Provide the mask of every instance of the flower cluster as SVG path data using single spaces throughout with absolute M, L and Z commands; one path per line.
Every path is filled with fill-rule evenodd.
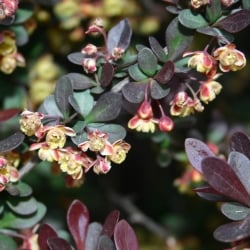
M 191 0 L 190 3 L 191 7 L 195 9 L 198 9 L 211 3 L 211 0 Z M 235 3 L 235 0 L 221 0 L 221 4 L 226 7 L 228 7 Z
M 15 70 L 17 66 L 22 67 L 26 66 L 25 65 L 25 60 L 23 56 L 17 50 L 16 39 L 15 35 L 12 31 L 6 30 L 1 32 L 0 33 L 0 71 L 1 71 L 6 74 L 10 74 Z
M 2 20 L 8 17 L 10 17 L 14 15 L 18 8 L 18 0 L 2 0 L 0 4 L 0 20 Z
M 199 82 L 199 86 L 197 90 L 194 90 L 191 86 L 187 84 L 187 87 L 190 91 L 192 93 L 192 97 L 185 91 L 178 92 L 174 97 L 170 103 L 171 106 L 170 111 L 171 115 L 176 116 L 187 116 L 191 114 L 195 111 L 202 112 L 204 108 L 202 103 L 207 104 L 216 98 L 216 97 L 220 92 L 223 86 L 215 80 L 222 74 L 231 71 L 236 71 L 242 69 L 246 64 L 246 60 L 245 56 L 241 51 L 237 50 L 234 44 L 228 44 L 214 50 L 212 54 L 209 54 L 206 49 L 203 51 L 187 52 L 182 55 L 185 57 L 190 56 L 188 63 L 188 67 L 195 69 L 198 72 L 205 76 L 205 80 L 197 81 Z M 219 68 L 222 73 L 217 73 Z

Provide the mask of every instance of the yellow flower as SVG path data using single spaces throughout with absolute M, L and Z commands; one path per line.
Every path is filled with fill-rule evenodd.
M 210 3 L 210 0 L 191 0 L 191 6 L 196 9 L 200 8 L 202 6 L 206 5 Z
M 215 99 L 217 94 L 219 94 L 222 88 L 222 85 L 216 81 L 212 80 L 203 83 L 200 88 L 200 98 L 203 102 L 207 104 L 209 102 Z
M 0 55 L 5 56 L 16 52 L 17 51 L 15 35 L 13 32 L 9 31 L 3 31 L 2 34 L 2 38 L 0 42 Z
M 130 144 L 127 143 L 121 140 L 117 140 L 119 141 L 115 141 L 112 145 L 113 149 L 113 151 L 112 155 L 108 156 L 108 157 L 111 161 L 115 163 L 120 164 L 125 160 L 127 154 L 131 147 Z

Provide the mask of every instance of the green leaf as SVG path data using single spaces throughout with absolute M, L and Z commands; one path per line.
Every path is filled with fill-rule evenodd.
M 40 106 L 38 111 L 49 115 L 63 117 L 63 115 L 61 111 L 59 109 L 55 101 L 55 99 L 54 95 L 50 95 L 48 96 L 47 96 L 41 106 Z
M 20 24 L 26 21 L 31 17 L 32 17 L 32 16 L 34 12 L 34 8 L 33 4 L 27 3 L 20 3 L 20 5 L 18 9 L 15 14 L 15 19 L 14 24 Z
M 15 241 L 11 238 L 7 236 L 0 234 L 0 249 L 3 250 L 14 250 L 18 249 L 18 247 Z
M 184 9 L 179 12 L 178 18 L 180 23 L 184 26 L 190 29 L 195 29 L 207 26 L 208 24 L 208 23 L 204 17 L 201 14 L 192 12 L 190 9 Z
M 27 43 L 29 39 L 29 36 L 27 31 L 23 26 L 17 25 L 19 26 L 11 26 L 10 28 L 16 35 L 16 42 L 18 46 L 21 46 Z
M 148 48 L 144 48 L 140 50 L 138 54 L 138 65 L 139 67 L 142 71 L 144 73 L 148 76 L 153 76 L 155 73 L 157 69 L 157 59 L 153 52 Z
M 153 84 L 151 86 L 151 94 L 152 98 L 157 100 L 160 99 L 161 99 L 167 96 L 170 90 L 170 88 L 165 88 L 161 85 L 160 85 L 155 81 L 153 81 Z
M 221 0 L 212 0 L 214 1 L 210 1 L 212 2 L 206 6 L 206 16 L 208 20 L 212 23 L 214 23 L 222 14 L 221 4 Z
M 171 22 L 166 30 L 166 35 L 165 33 L 166 38 L 166 42 L 168 50 L 168 60 L 174 60 L 181 56 L 184 52 L 190 45 L 193 39 L 193 33 L 195 32 L 182 26 L 178 21 L 178 19 L 176 16 Z
M 223 203 L 222 207 L 221 205 L 221 210 L 224 215 L 228 218 L 232 220 L 238 221 L 236 220 L 241 220 L 245 219 L 249 214 L 250 216 L 250 208 L 244 206 L 238 203 Z
M 115 119 L 119 114 L 121 109 L 122 103 L 122 97 L 121 95 L 117 93 L 107 92 L 100 97 L 90 113 L 89 113 L 85 119 L 87 123 L 108 121 L 111 120 Z
M 82 90 L 90 88 L 96 85 L 95 81 L 94 81 L 90 78 L 82 74 L 78 73 L 69 73 L 65 75 L 70 79 L 70 80 L 72 84 L 73 89 L 76 90 Z
M 63 114 L 65 118 L 67 118 L 69 114 L 70 105 L 69 104 L 69 95 L 70 97 L 73 93 L 72 83 L 67 75 L 65 75 L 61 77 L 57 82 L 55 90 L 55 100 L 58 107 Z
M 128 70 L 130 77 L 136 81 L 143 81 L 147 79 L 149 77 L 143 73 L 140 69 L 138 65 L 139 64 L 133 64 L 135 65 L 131 65 L 128 69 Z
M 70 53 L 67 57 L 69 61 L 73 63 L 78 65 L 82 65 L 83 59 L 84 61 L 85 55 L 83 53 L 79 52 L 72 52 L 74 53 Z
M 242 4 L 244 9 L 250 9 L 250 1 L 248 0 L 242 0 Z
M 69 97 L 69 101 L 73 108 L 80 114 L 84 117 L 87 116 L 92 109 L 94 105 L 94 99 L 89 90 L 85 90 L 87 91 L 79 92 L 75 92 Z
M 158 59 L 159 61 L 163 63 L 167 61 L 167 55 L 164 50 L 160 44 L 157 40 L 157 39 L 153 37 L 149 37 L 149 43 L 152 50 Z

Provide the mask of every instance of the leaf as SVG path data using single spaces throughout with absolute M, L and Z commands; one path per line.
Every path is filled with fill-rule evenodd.
M 77 249 L 85 250 L 85 242 L 87 233 L 87 229 L 89 224 L 89 212 L 86 206 L 78 200 L 74 200 L 71 204 L 68 210 L 67 215 L 67 223 L 69 230 L 71 233 L 75 243 Z
M 139 246 L 138 243 L 137 238 L 134 231 L 130 225 L 124 220 L 120 220 L 117 224 L 115 228 L 114 235 L 114 239 L 117 250 L 139 250 Z
M 151 36 L 149 38 L 149 43 L 152 50 L 156 56 L 159 61 L 163 63 L 165 63 L 167 60 L 167 56 L 164 50 L 160 44 L 157 40 L 157 39 Z
M 230 148 L 232 151 L 236 151 L 241 153 L 245 155 L 250 159 L 250 139 L 245 133 L 238 131 L 233 134 L 230 140 Z
M 131 82 L 127 84 L 122 88 L 122 91 L 124 98 L 128 101 L 132 103 L 140 103 L 144 100 L 145 96 L 146 87 L 149 85 L 146 83 Z
M 103 227 L 102 234 L 105 235 L 109 236 L 111 238 L 113 236 L 115 227 L 119 220 L 120 214 L 119 210 L 114 210 L 110 212 L 107 216 L 104 222 Z
M 214 0 L 210 2 L 211 3 L 206 6 L 206 16 L 209 21 L 209 22 L 213 23 L 222 15 L 221 2 L 220 0 Z
M 243 9 L 250 9 L 250 1 L 248 0 L 242 0 Z
M 181 24 L 186 27 L 190 29 L 195 29 L 203 27 L 208 26 L 208 23 L 204 17 L 199 13 L 193 12 L 192 10 L 188 9 L 184 9 L 179 12 L 178 19 Z
M 204 159 L 203 160 L 201 164 L 202 166 L 202 171 L 205 178 L 211 187 L 213 188 L 221 194 L 230 198 L 235 201 L 237 201 L 248 206 L 250 206 L 250 195 L 249 195 L 241 182 L 238 177 L 233 170 L 225 161 L 215 157 L 208 157 Z
M 142 72 L 148 76 L 153 76 L 155 73 L 157 69 L 157 59 L 153 52 L 148 48 L 144 48 L 140 50 L 138 54 L 138 65 Z
M 121 48 L 125 50 L 127 49 L 130 43 L 132 32 L 131 28 L 127 19 L 123 19 L 117 24 L 113 27 L 112 27 L 108 33 L 107 40 L 107 47 L 109 54 L 112 54 L 114 48 Z
M 184 52 L 190 45 L 193 39 L 193 31 L 183 26 L 178 22 L 178 18 L 176 16 L 169 24 L 166 30 L 165 34 L 165 38 L 168 50 L 168 60 L 174 60 L 181 56 Z
M 151 89 L 150 93 L 152 98 L 158 100 L 163 98 L 167 96 L 170 91 L 170 88 L 165 88 L 161 85 L 157 83 L 159 82 L 153 81 L 152 82 Z
M 73 249 L 67 241 L 62 238 L 56 237 L 52 238 L 49 238 L 48 241 L 48 245 L 50 250 L 73 250 Z
M 26 21 L 30 18 L 31 18 L 34 12 L 34 5 L 26 2 L 27 3 L 20 3 L 19 7 L 16 12 L 15 15 L 15 19 L 14 24 L 20 24 Z
M 224 215 L 228 218 L 232 220 L 238 221 L 236 220 L 242 220 L 246 218 L 246 217 L 250 215 L 250 208 L 240 205 L 242 204 L 234 203 L 223 203 L 221 207 L 221 210 Z
M 95 122 L 102 122 L 112 120 L 116 118 L 119 114 L 121 109 L 122 102 L 122 98 L 120 94 L 111 92 L 106 92 L 108 93 L 103 94 L 97 101 L 91 112 L 89 113 L 85 119 L 86 123 Z
M 69 98 L 69 102 L 76 111 L 84 117 L 87 116 L 92 109 L 94 105 L 94 99 L 89 90 L 85 90 L 85 91 L 78 92 L 74 92 Z
M 207 186 L 202 186 L 194 189 L 198 196 L 209 201 L 227 201 L 228 199 L 228 198 L 222 195 L 212 188 L 213 187 Z
M 101 234 L 102 230 L 102 226 L 101 224 L 96 222 L 92 222 L 91 224 L 90 222 L 88 229 L 86 239 L 85 248 L 88 250 L 96 250 L 98 245 L 99 238 Z
M 26 197 L 31 195 L 32 193 L 32 188 L 27 184 L 21 181 L 16 182 L 18 183 L 12 183 L 11 185 L 15 188 L 17 189 L 18 195 L 20 197 Z
M 83 59 L 84 61 L 85 55 L 83 53 L 79 52 L 72 52 L 74 53 L 70 53 L 67 57 L 69 61 L 77 65 L 82 65 Z
M 16 108 L 9 108 L 11 109 L 0 110 L 0 123 L 8 120 L 12 118 L 17 115 L 20 111 L 20 109 Z
M 96 85 L 96 83 L 90 78 L 82 74 L 78 73 L 69 73 L 65 75 L 70 79 L 72 86 L 73 89 L 76 90 L 82 90 L 90 88 Z
M 16 132 L 8 137 L 0 141 L 0 153 L 4 153 L 12 150 L 16 148 L 22 143 L 25 138 L 25 135 L 19 131 Z
M 110 85 L 113 79 L 114 73 L 114 69 L 112 64 L 108 62 L 107 62 L 103 64 L 102 69 L 100 81 L 102 87 L 106 87 Z
M 250 25 L 250 10 L 248 9 L 242 9 L 244 10 L 240 10 L 224 18 L 216 23 L 215 26 L 216 26 L 225 30 L 231 33 L 236 33 L 244 29 L 249 25 Z
M 73 90 L 71 82 L 69 78 L 65 75 L 61 77 L 57 82 L 55 90 L 55 101 L 58 107 L 65 117 L 67 118 L 69 114 L 70 105 L 69 104 L 69 95 L 70 97 L 73 93 Z
M 162 67 L 160 71 L 155 75 L 154 79 L 159 82 L 159 83 L 164 84 L 168 83 L 172 78 L 175 72 L 175 66 L 173 62 L 171 61 L 167 61 Z
M 0 234 L 0 249 L 3 250 L 14 250 L 18 249 L 18 247 L 15 241 L 10 237 L 6 236 L 2 234 Z
M 42 224 L 39 228 L 38 239 L 38 243 L 40 250 L 48 250 L 48 239 L 53 237 L 57 237 L 57 233 L 53 227 L 47 224 Z
M 243 221 L 232 222 L 221 226 L 217 228 L 214 232 L 214 236 L 217 240 L 222 242 L 229 243 L 247 238 L 250 236 L 250 217 L 246 217 Z
M 16 41 L 17 45 L 20 46 L 24 45 L 28 42 L 29 38 L 28 32 L 23 26 L 19 25 L 15 26 L 11 26 L 10 29 L 15 33 Z
M 191 138 L 187 138 L 185 141 L 185 151 L 187 155 L 188 159 L 191 164 L 198 172 L 202 173 L 201 163 L 203 159 L 207 158 L 205 157 L 215 156 L 215 155 L 209 148 L 206 144 L 201 141 L 197 139 Z
M 50 115 L 56 116 L 63 117 L 63 115 L 61 111 L 59 109 L 55 101 L 55 99 L 54 95 L 50 95 L 48 96 L 47 96 L 40 107 L 39 106 L 38 112 L 40 112 Z
M 250 195 L 250 161 L 244 154 L 234 151 L 233 151 L 229 154 L 228 158 L 228 162 L 236 174 L 247 191 Z
M 146 80 L 149 77 L 141 71 L 138 65 L 139 64 L 134 64 L 132 65 L 128 68 L 128 70 L 129 74 L 132 79 L 138 82 Z
M 109 237 L 105 235 L 101 235 L 99 239 L 97 250 L 116 250 L 116 248 L 113 242 Z

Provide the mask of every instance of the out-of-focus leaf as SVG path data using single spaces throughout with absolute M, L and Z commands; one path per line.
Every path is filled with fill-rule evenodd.
M 206 6 L 206 16 L 209 21 L 209 22 L 213 23 L 220 17 L 222 13 L 221 6 L 221 1 L 219 0 L 212 0 L 214 1 L 210 1 L 212 2 Z
M 82 90 L 90 88 L 96 85 L 96 83 L 90 78 L 82 74 L 78 73 L 69 73 L 65 75 L 70 79 L 70 80 L 72 84 L 72 88 L 75 90 Z
M 245 155 L 250 159 L 250 139 L 245 133 L 238 131 L 233 134 L 230 140 L 230 148 L 232 151 L 236 151 L 241 153 Z
M 73 250 L 73 248 L 71 246 L 65 239 L 57 237 L 52 237 L 54 238 L 49 238 L 48 241 L 48 245 L 50 250 Z M 84 248 L 80 248 L 82 249 L 84 250 Z
M 100 81 L 102 87 L 107 87 L 111 82 L 113 78 L 114 73 L 114 69 L 112 64 L 108 62 L 107 62 L 103 64 L 102 69 Z
M 101 235 L 99 239 L 97 250 L 116 250 L 116 248 L 112 240 L 106 235 Z
M 209 201 L 227 201 L 228 199 L 228 198 L 222 195 L 212 188 L 213 187 L 207 186 L 202 186 L 194 189 L 198 196 Z
M 201 141 L 197 139 L 191 138 L 187 138 L 185 141 L 185 151 L 187 155 L 189 161 L 194 168 L 201 173 L 202 173 L 201 163 L 204 158 L 211 156 L 215 156 L 215 155 L 209 148 L 206 144 Z
M 34 197 L 26 198 L 21 200 L 17 200 L 14 196 L 13 198 L 7 200 L 6 203 L 10 209 L 12 211 L 19 215 L 29 215 L 36 212 L 38 208 L 37 203 L 37 202 Z
M 23 141 L 25 137 L 24 134 L 19 131 L 16 132 L 8 137 L 0 141 L 0 153 L 2 153 L 10 151 L 18 147 Z
M 244 29 L 249 25 L 250 25 L 250 9 L 242 9 L 244 10 L 240 10 L 226 17 L 219 21 L 215 24 L 216 26 L 227 31 L 231 33 L 236 33 Z
M 114 239 L 117 250 L 139 250 L 139 247 L 136 235 L 132 227 L 124 220 L 120 220 L 116 225 L 114 232 Z
M 219 241 L 227 243 L 231 243 L 232 242 L 241 240 L 250 236 L 250 217 L 246 217 L 243 221 L 238 221 L 225 224 L 217 228 L 214 232 L 214 237 Z
M 135 65 L 131 65 L 128 70 L 130 77 L 136 81 L 143 81 L 147 79 L 149 77 L 141 71 L 138 65 L 139 64 L 133 64 Z
M 80 114 L 84 117 L 90 112 L 94 105 L 94 99 L 89 90 L 84 90 L 86 91 L 79 92 L 75 92 L 72 94 L 74 95 L 69 97 L 69 101 L 73 108 Z
M 16 108 L 9 108 L 11 109 L 1 110 L 0 111 L 0 123 L 8 120 L 17 115 L 20 111 L 20 109 Z
M 28 31 L 22 26 L 20 25 L 16 25 L 18 26 L 11 26 L 10 28 L 16 35 L 16 42 L 18 46 L 21 46 L 27 43 L 29 39 Z
M 122 90 L 123 95 L 125 99 L 132 103 L 139 103 L 143 101 L 145 97 L 146 86 L 147 88 L 148 84 L 146 83 L 142 83 L 132 82 L 125 85 Z
M 221 210 L 224 215 L 228 218 L 236 221 L 245 219 L 246 217 L 250 215 L 250 208 L 249 208 L 237 203 L 231 203 L 227 202 L 229 203 L 223 203 L 221 207 Z
M 109 236 L 111 238 L 113 236 L 115 227 L 119 220 L 120 214 L 119 210 L 114 210 L 110 212 L 107 216 L 104 222 L 103 227 L 102 234 L 105 235 Z
M 188 9 L 184 9 L 179 12 L 178 19 L 181 24 L 186 27 L 190 29 L 195 29 L 207 26 L 208 24 L 208 23 L 205 18 L 204 18 L 202 14 L 193 12 L 192 10 Z
M 40 250 L 48 250 L 48 239 L 50 238 L 57 237 L 57 233 L 53 227 L 47 224 L 43 224 L 39 227 L 38 242 L 38 243 Z
M 67 57 L 69 61 L 77 65 L 82 65 L 83 60 L 85 57 L 85 56 L 83 53 L 79 52 L 72 52 L 74 53 L 70 53 Z
M 173 62 L 169 61 L 165 63 L 159 72 L 155 75 L 154 79 L 159 82 L 159 83 L 164 84 L 168 83 L 172 78 L 175 72 L 175 66 Z
M 171 21 L 166 30 L 165 37 L 166 42 L 168 50 L 168 60 L 174 60 L 181 56 L 184 52 L 190 45 L 193 39 L 193 34 L 194 32 L 192 30 L 188 29 L 179 23 L 177 16 L 176 18 L 175 18 Z
M 55 101 L 55 99 L 54 95 L 50 95 L 46 97 L 42 104 L 39 108 L 38 111 L 46 114 L 56 116 L 63 117 L 63 115 L 61 111 L 59 109 Z
M 236 174 L 247 191 L 250 195 L 250 161 L 245 155 L 241 153 L 236 151 L 232 151 L 229 155 L 228 158 L 228 162 Z
M 148 48 L 144 48 L 140 50 L 138 54 L 138 65 L 141 70 L 145 74 L 148 76 L 153 76 L 155 73 L 157 69 L 157 59 L 153 52 Z
M 16 183 L 11 183 L 11 186 L 17 190 L 17 195 L 20 197 L 26 197 L 31 195 L 32 193 L 32 188 L 27 184 L 21 181 L 20 181 Z
M 119 114 L 121 109 L 122 101 L 122 97 L 120 94 L 111 92 L 106 92 L 108 93 L 103 94 L 97 101 L 91 112 L 89 113 L 85 119 L 86 123 L 95 122 L 100 122 L 109 121 L 115 119 Z
M 102 230 L 102 226 L 101 224 L 96 222 L 92 222 L 91 224 L 90 222 L 88 229 L 86 239 L 85 248 L 88 250 L 96 250 L 98 245 L 99 238 L 101 234 Z
M 243 9 L 250 9 L 250 1 L 248 0 L 242 0 Z
M 89 224 L 89 212 L 86 206 L 78 200 L 74 200 L 71 204 L 68 210 L 67 215 L 67 223 L 69 230 L 71 233 L 75 243 L 77 249 L 85 250 L 85 242 L 87 233 L 87 229 Z
M 221 194 L 226 196 L 230 198 L 234 201 L 250 206 L 250 196 L 234 171 L 224 160 L 214 157 L 207 157 L 203 159 L 201 165 L 203 174 L 210 186 L 216 190 Z
M 69 95 L 70 97 L 73 93 L 72 83 L 71 82 L 69 78 L 65 75 L 61 77 L 57 82 L 55 90 L 55 100 L 58 107 L 65 117 L 67 118 L 69 114 L 70 105 L 69 102 Z
M 30 3 L 26 2 L 25 4 L 25 2 L 21 2 L 19 5 L 19 7 L 16 12 L 15 15 L 15 19 L 14 24 L 20 24 L 26 21 L 30 18 L 31 18 L 34 12 L 34 5 Z
M 113 27 L 112 27 L 108 33 L 107 40 L 107 45 L 108 51 L 111 55 L 112 53 L 114 48 L 121 48 L 125 50 L 127 49 L 130 43 L 132 32 L 131 28 L 127 19 L 123 19 L 117 24 Z
M 149 38 L 149 43 L 152 50 L 156 56 L 159 61 L 163 63 L 165 63 L 167 60 L 167 56 L 164 50 L 160 44 L 157 39 L 151 36 Z
M 10 237 L 6 236 L 2 234 L 0 234 L 0 249 L 3 250 L 14 250 L 18 249 L 18 247 L 15 241 Z
M 161 99 L 167 96 L 170 91 L 170 89 L 169 88 L 165 88 L 161 85 L 157 83 L 159 82 L 153 81 L 152 86 L 151 84 L 151 89 L 150 93 L 152 98 L 157 100 L 160 99 Z

